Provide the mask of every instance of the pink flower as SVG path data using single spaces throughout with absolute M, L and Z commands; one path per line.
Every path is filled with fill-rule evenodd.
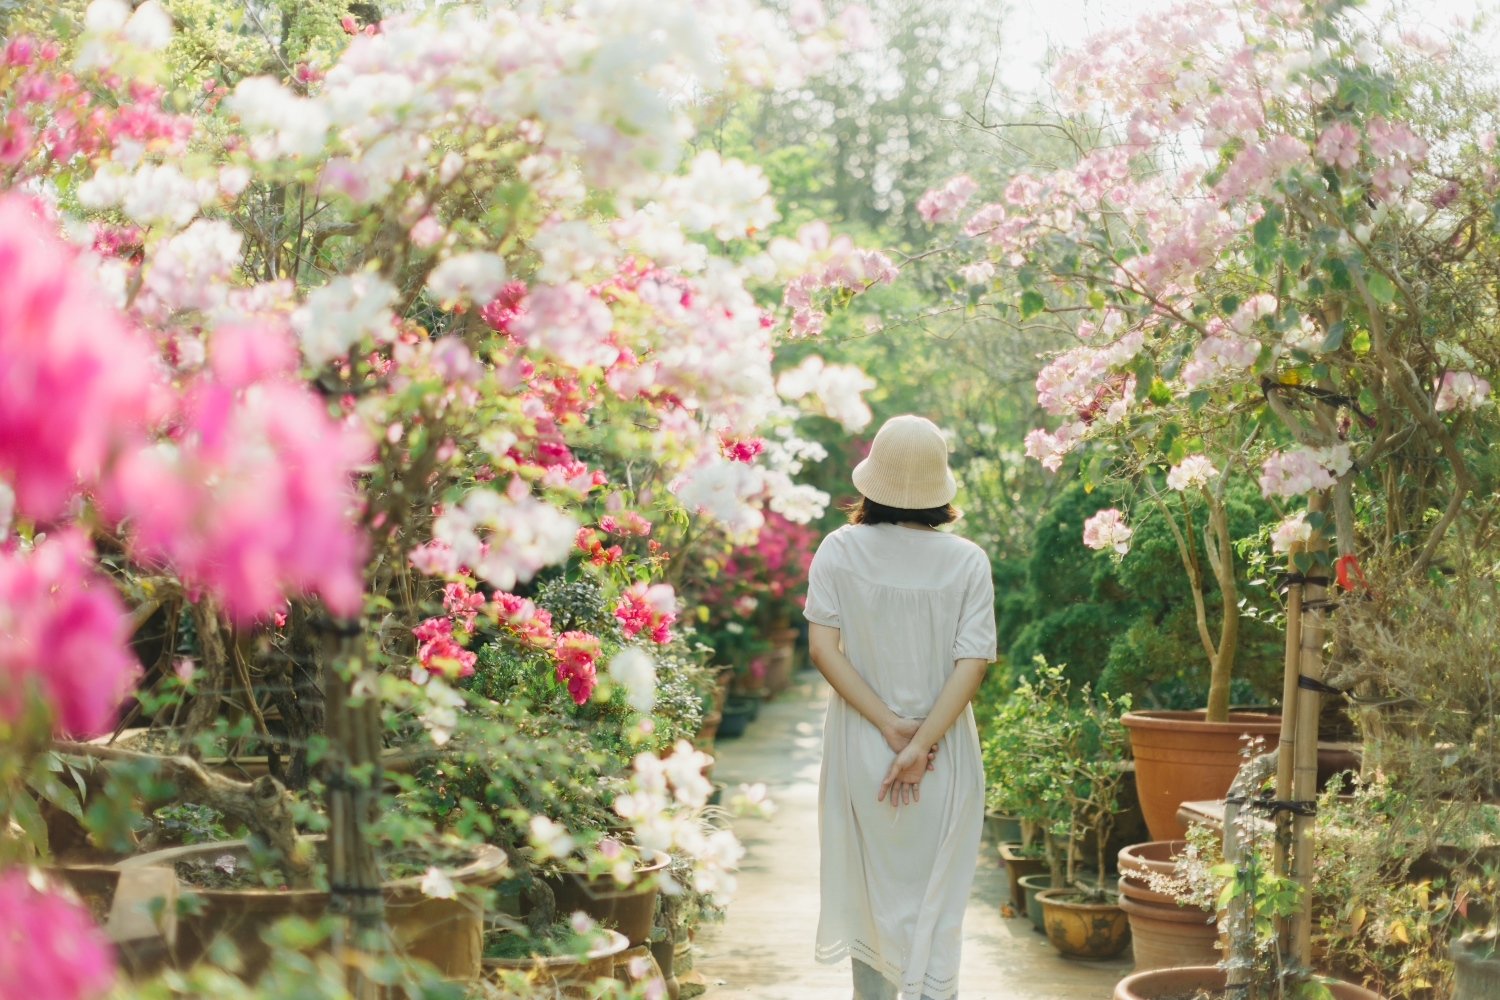
M 470 592 L 462 582 L 452 582 L 445 585 L 443 606 L 455 619 L 462 620 L 467 628 L 471 628 L 478 611 L 486 602 L 483 593 Z
M 62 895 L 33 886 L 24 869 L 13 868 L 0 875 L 0 997 L 34 1000 L 88 1000 L 102 995 L 114 982 L 113 946 L 82 905 Z
M 140 449 L 121 460 L 106 495 L 108 509 L 130 519 L 132 549 L 139 557 L 169 559 L 185 578 L 213 589 L 236 620 L 249 621 L 282 605 L 285 593 L 317 593 L 335 615 L 357 615 L 362 603 L 364 541 L 352 521 L 354 471 L 369 456 L 369 440 L 345 424 L 333 423 L 323 402 L 301 384 L 277 379 L 254 382 L 241 388 L 203 379 L 189 387 L 184 399 L 179 442 L 174 449 Z
M 555 670 L 558 681 L 567 685 L 570 695 L 576 704 L 582 704 L 587 701 L 597 682 L 595 661 L 600 650 L 600 641 L 597 637 L 583 631 L 567 631 L 558 637 L 553 653 L 556 663 Z
M 498 620 L 516 630 L 524 640 L 535 646 L 546 646 L 552 643 L 551 613 L 545 609 L 536 607 L 532 601 L 507 592 L 496 592 L 493 596 L 493 605 Z
M 1097 550 L 1113 549 L 1116 553 L 1123 554 L 1129 552 L 1129 541 L 1134 531 L 1124 523 L 1122 512 L 1114 508 L 1108 508 L 1099 511 L 1084 522 L 1083 543 L 1090 548 Z
M 978 190 L 978 185 L 967 174 L 960 174 L 947 181 L 942 187 L 930 189 L 923 194 L 917 203 L 917 211 L 925 222 L 945 222 L 955 220 L 974 192 Z
M 112 725 L 115 710 L 132 685 L 140 667 L 125 646 L 128 626 L 125 611 L 109 581 L 95 573 L 86 537 L 69 529 L 51 537 L 28 553 L 0 554 L 0 684 L 0 715 L 13 721 L 21 715 L 26 687 L 31 685 L 50 705 L 57 730 L 80 736 L 92 735 Z
M 1484 404 L 1490 391 L 1490 382 L 1469 372 L 1457 372 L 1449 371 L 1444 373 L 1438 385 L 1434 409 L 1439 412 L 1465 408 L 1474 408 Z
M 535 349 L 541 349 L 571 367 L 610 366 L 619 358 L 620 350 L 608 340 L 614 323 L 609 307 L 577 281 L 560 285 L 536 285 L 517 307 L 518 314 L 509 320 L 507 329 Z
M 1315 147 L 1315 156 L 1321 162 L 1330 166 L 1335 165 L 1347 170 L 1352 168 L 1357 162 L 1359 157 L 1359 133 L 1350 123 L 1339 120 L 1331 123 L 1323 129 L 1318 138 Z
M 656 643 L 671 642 L 670 624 L 675 620 L 675 595 L 671 586 L 664 584 L 649 586 L 641 581 L 629 586 L 622 595 L 614 613 L 626 638 L 632 638 L 639 632 L 646 631 Z
M 755 437 L 735 439 L 720 436 L 720 453 L 727 459 L 753 465 L 754 458 L 764 450 L 764 438 Z
M 990 203 L 983 206 L 969 218 L 962 230 L 966 236 L 975 237 L 990 233 L 1005 220 L 1007 214 L 1004 205 L 999 203 Z
M 1274 452 L 1264 461 L 1260 480 L 1263 496 L 1289 497 L 1332 488 L 1339 478 L 1353 466 L 1348 446 L 1340 444 L 1327 448 L 1302 448 L 1289 452 Z
M 163 387 L 150 344 L 126 326 L 75 264 L 73 252 L 37 216 L 32 201 L 13 192 L 0 198 L 0 327 L 0 475 L 9 480 L 16 494 L 18 509 L 27 516 L 45 520 L 57 515 L 80 484 L 97 478 L 111 453 L 139 439 L 145 424 L 161 409 Z

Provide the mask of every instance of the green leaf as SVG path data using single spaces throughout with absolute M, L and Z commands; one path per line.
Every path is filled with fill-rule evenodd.
M 1171 392 L 1161 378 L 1153 378 L 1149 390 L 1148 397 L 1153 404 L 1160 406 L 1164 406 L 1170 403 L 1172 399 Z
M 1305 573 L 1310 569 L 1313 564 L 1312 556 L 1306 552 L 1297 552 L 1292 557 L 1292 561 L 1298 570 Z
M 1372 273 L 1367 279 L 1367 286 L 1372 296 L 1379 302 L 1383 304 L 1388 304 L 1393 301 L 1395 294 L 1395 288 L 1391 281 L 1382 274 Z
M 1226 314 L 1231 314 L 1236 311 L 1240 302 L 1238 297 L 1231 295 L 1226 295 L 1220 301 L 1221 310 Z
M 1192 413 L 1197 413 L 1208 401 L 1210 397 L 1209 391 L 1205 389 L 1199 389 L 1190 393 L 1188 397 L 1189 408 Z
M 1045 298 L 1037 291 L 1027 291 L 1022 294 L 1019 305 L 1022 319 L 1028 319 L 1044 310 L 1046 306 Z
M 1352 339 L 1350 345 L 1352 351 L 1356 354 L 1363 354 L 1369 351 L 1371 346 L 1369 331 L 1363 330 L 1359 330 Z
M 1326 514 L 1319 511 L 1315 511 L 1306 515 L 1305 520 L 1308 525 L 1315 531 L 1321 529 L 1326 521 Z
M 1089 292 L 1087 298 L 1087 302 L 1090 307 L 1096 309 L 1102 309 L 1106 301 L 1102 293 L 1096 290 Z
M 17 789 L 9 798 L 9 813 L 28 835 L 39 852 L 45 855 L 49 852 L 48 831 L 44 820 L 31 796 Z
M 1274 240 L 1278 232 L 1279 219 L 1271 213 L 1267 213 L 1254 223 L 1252 230 L 1255 243 L 1258 247 L 1267 248 Z
M 1151 355 L 1143 351 L 1129 364 L 1129 369 L 1136 377 L 1136 383 L 1134 395 L 1136 401 L 1144 400 L 1150 392 L 1155 374 L 1155 362 Z
M 1328 330 L 1320 349 L 1324 353 L 1338 350 L 1342 343 L 1345 331 L 1345 323 L 1341 320 L 1331 325 Z
M 81 822 L 83 818 L 83 811 L 78 797 L 52 773 L 46 770 L 36 769 L 26 779 L 26 784 L 45 800 L 62 809 L 70 815 Z

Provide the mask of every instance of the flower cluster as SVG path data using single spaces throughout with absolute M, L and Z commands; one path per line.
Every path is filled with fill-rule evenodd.
M 1129 551 L 1129 541 L 1134 531 L 1125 524 L 1122 513 L 1116 508 L 1107 508 L 1099 511 L 1085 520 L 1083 530 L 1083 543 L 1091 549 L 1100 550 L 1112 549 L 1116 553 L 1122 555 Z
M 676 618 L 676 598 L 672 587 L 667 584 L 648 585 L 638 582 L 626 588 L 613 612 L 618 621 L 627 640 L 644 631 L 657 644 L 669 643 L 672 638 L 669 626 Z
M 1263 496 L 1289 497 L 1330 488 L 1353 466 L 1348 446 L 1341 444 L 1325 448 L 1301 448 L 1288 452 L 1275 451 L 1264 461 L 1259 481 Z
M 1450 371 L 1444 372 L 1436 387 L 1437 393 L 1433 405 L 1437 412 L 1476 408 L 1485 404 L 1490 393 L 1490 385 L 1488 381 L 1469 372 L 1459 372 Z
M 477 657 L 475 653 L 466 650 L 453 639 L 453 621 L 446 617 L 433 617 L 426 620 L 413 629 L 413 635 L 421 644 L 418 651 L 421 674 L 414 667 L 413 680 L 417 683 L 424 683 L 428 674 L 439 673 L 451 677 L 472 675 Z
M 82 904 L 48 887 L 40 875 L 14 866 L 0 875 L 0 995 L 35 1000 L 86 1000 L 103 995 L 114 982 L 114 948 Z
M 978 185 L 968 175 L 960 174 L 948 180 L 943 186 L 927 190 L 916 203 L 917 211 L 925 222 L 946 222 L 956 220 L 969 199 L 978 189 Z
M 557 636 L 553 650 L 557 681 L 566 685 L 570 695 L 576 704 L 583 704 L 589 699 L 597 682 L 595 662 L 600 650 L 600 641 L 596 636 L 580 631 L 567 631 Z
M 1204 454 L 1195 454 L 1188 456 L 1180 463 L 1169 470 L 1166 481 L 1169 488 L 1180 492 L 1192 489 L 1203 489 L 1220 472 Z

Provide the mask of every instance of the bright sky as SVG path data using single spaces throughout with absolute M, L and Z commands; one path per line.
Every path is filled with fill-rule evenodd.
M 1008 0 L 1008 15 L 1005 19 L 1001 76 L 1007 86 L 1019 94 L 1032 90 L 1042 81 L 1042 68 L 1050 45 L 1062 48 L 1071 47 L 1095 32 L 1129 23 L 1142 13 L 1172 7 L 1172 0 Z M 1408 7 L 1437 33 L 1442 33 L 1458 15 L 1472 16 L 1481 6 L 1492 9 L 1495 5 L 1477 0 L 1410 0 Z M 1372 15 L 1390 5 L 1384 0 L 1371 0 L 1367 6 Z

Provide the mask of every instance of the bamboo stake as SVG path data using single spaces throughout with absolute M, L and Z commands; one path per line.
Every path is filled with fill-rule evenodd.
M 1311 950 L 1313 861 L 1315 846 L 1315 816 L 1297 814 L 1292 817 L 1292 859 L 1291 876 L 1300 887 L 1299 908 L 1293 919 L 1290 954 L 1294 965 L 1309 972 L 1313 963 Z M 1318 725 L 1321 707 L 1321 695 L 1317 690 L 1298 687 L 1295 759 L 1292 787 L 1293 800 L 1311 803 L 1316 797 Z M 1321 682 L 1323 671 L 1322 657 L 1326 630 L 1326 613 L 1321 605 L 1329 591 L 1326 583 L 1328 570 L 1325 566 L 1319 574 L 1323 584 L 1309 580 L 1304 587 L 1304 609 L 1300 625 L 1300 676 Z M 1310 541 L 1309 552 L 1327 552 L 1327 540 L 1319 530 Z M 1309 511 L 1323 511 L 1326 499 L 1320 494 L 1309 495 Z M 1320 606 L 1306 608 L 1315 602 Z
M 1293 544 L 1288 556 L 1287 571 L 1292 578 L 1287 593 L 1287 618 L 1282 705 L 1282 721 L 1279 739 L 1276 781 L 1276 796 L 1280 801 L 1292 798 L 1295 756 L 1297 740 L 1298 680 L 1300 673 L 1300 645 L 1303 585 L 1296 581 L 1297 568 L 1293 558 L 1304 546 L 1299 542 Z M 1278 876 L 1285 876 L 1289 872 L 1287 847 L 1290 837 L 1285 814 L 1275 816 L 1276 830 L 1272 872 Z

